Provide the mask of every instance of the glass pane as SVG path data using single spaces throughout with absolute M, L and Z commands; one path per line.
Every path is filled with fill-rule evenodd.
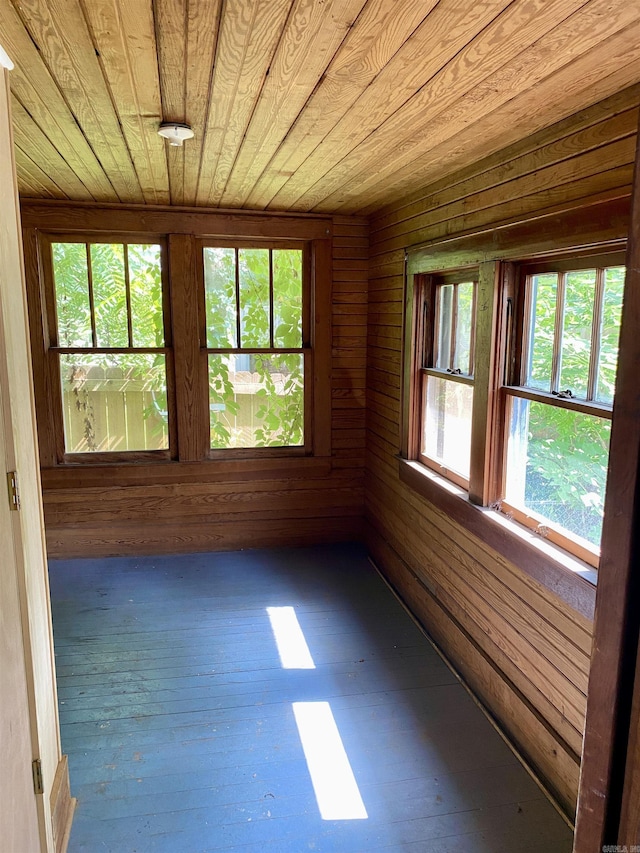
M 300 348 L 302 344 L 302 252 L 298 250 L 273 250 L 273 257 L 274 323 L 274 346 L 286 348 Z
M 86 250 L 86 243 L 53 243 L 52 248 L 59 345 L 63 347 L 91 347 L 93 343 L 92 338 Z
M 92 244 L 90 248 L 97 340 L 97 347 L 128 347 L 127 310 L 124 263 L 124 248 L 122 244 Z
M 458 369 L 464 374 L 469 375 L 473 374 L 473 366 L 470 362 L 471 352 L 471 343 L 473 323 L 473 300 L 474 286 L 472 282 L 458 283 L 458 304 L 456 338 L 456 353 L 454 369 Z
M 530 347 L 528 358 L 525 384 L 530 387 L 551 392 L 554 335 L 558 276 L 554 273 L 530 276 L 529 285 L 532 289 L 532 298 L 530 322 Z
M 128 257 L 132 319 L 133 345 L 139 347 L 164 347 L 165 341 L 163 319 L 162 280 L 161 269 L 161 246 L 136 244 L 127 246 Z
M 241 344 L 242 348 L 255 347 L 270 347 L 269 288 L 269 249 L 240 249 L 239 254 L 241 330 Z
M 223 248 L 205 247 L 204 252 L 204 269 L 207 336 L 207 346 L 213 348 L 237 348 L 235 270 L 235 250 L 231 248 Z
M 598 368 L 596 400 L 607 403 L 613 403 L 618 354 L 618 346 L 625 277 L 625 267 L 613 267 L 605 270 L 605 282 L 600 354 Z
M 233 448 L 279 446 L 299 446 L 304 444 L 304 362 L 302 354 L 217 355 L 209 355 L 210 422 L 211 448 Z
M 451 344 L 453 313 L 453 301 L 454 289 L 453 285 L 443 285 L 438 290 L 438 331 L 436 367 L 444 370 L 452 367 L 451 360 Z
M 471 435 L 471 419 L 473 399 L 473 387 L 453 380 L 427 376 L 426 405 L 423 419 L 422 454 L 468 479 L 469 475 Z
M 508 445 L 506 497 L 507 502 L 584 539 L 597 547 L 600 543 L 607 471 L 610 430 L 610 421 L 597 417 L 532 401 L 513 398 Z
M 64 423 L 65 448 L 67 453 L 90 452 L 155 450 L 168 448 L 167 386 L 165 356 L 161 354 L 138 354 L 83 355 L 79 354 L 60 355 L 60 362 Z
M 596 274 L 595 269 L 567 272 L 565 287 L 565 303 L 561 353 L 560 390 L 570 389 L 574 396 L 586 399 L 588 390 L 588 382 L 595 294 Z

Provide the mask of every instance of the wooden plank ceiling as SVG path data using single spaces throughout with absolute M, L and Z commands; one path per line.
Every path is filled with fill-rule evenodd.
M 11 76 L 19 184 L 23 196 L 113 202 L 352 213 L 366 213 L 402 198 L 409 192 L 489 154 L 640 80 L 640 3 L 627 0 L 223 0 L 0 0 L 0 41 L 17 66 Z M 196 136 L 182 148 L 170 148 L 155 132 L 161 119 L 189 122 Z

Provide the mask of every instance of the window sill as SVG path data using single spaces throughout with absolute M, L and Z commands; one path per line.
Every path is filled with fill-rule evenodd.
M 297 457 L 276 458 L 210 459 L 193 462 L 168 461 L 146 462 L 128 462 L 65 464 L 41 469 L 43 490 L 59 489 L 153 485 L 163 485 L 183 483 L 209 483 L 240 482 L 250 480 L 320 478 L 328 476 L 331 472 L 331 459 L 327 457 Z
M 399 458 L 399 473 L 401 481 L 435 506 L 526 574 L 556 595 L 569 606 L 591 621 L 594 615 L 597 572 L 593 568 L 562 549 L 546 541 L 523 526 L 494 510 L 472 504 L 464 490 L 418 463 Z

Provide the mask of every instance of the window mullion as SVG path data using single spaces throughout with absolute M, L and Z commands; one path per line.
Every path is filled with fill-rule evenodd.
M 554 334 L 554 338 L 552 364 L 551 392 L 559 392 L 562 356 L 562 342 L 565 308 L 566 280 L 566 272 L 559 272 L 558 277 Z
M 475 321 L 477 308 L 478 283 L 474 280 L 472 293 L 471 324 L 469 350 L 469 357 L 468 372 L 470 376 L 475 376 L 475 355 L 476 333 L 476 325 Z
M 269 332 L 270 348 L 274 349 L 274 291 L 273 268 L 273 250 L 269 249 Z
M 484 262 L 479 268 L 476 288 L 477 292 L 474 318 L 475 334 L 474 348 L 478 356 L 474 369 L 469 478 L 469 501 L 484 506 L 489 502 L 492 486 L 491 465 L 492 437 L 496 412 L 495 404 L 496 366 L 496 338 L 498 326 L 498 291 L 500 262 Z
M 458 347 L 458 284 L 453 284 L 453 292 L 451 312 L 450 333 L 450 343 L 449 366 L 453 371 L 456 366 L 456 358 Z
M 597 392 L 597 385 L 600 356 L 604 302 L 605 280 L 605 270 L 602 268 L 596 268 L 596 277 L 594 299 L 594 308 L 591 337 L 591 345 L 587 393 L 587 401 L 595 400 Z
M 237 347 L 241 349 L 241 330 L 240 307 L 240 284 L 239 261 L 239 250 L 236 246 L 235 251 L 235 290 L 236 312 L 236 327 Z
M 129 256 L 128 245 L 123 244 L 124 269 L 125 279 L 125 289 L 127 317 L 128 346 L 133 348 L 133 338 L 132 317 L 131 298 L 130 277 Z
M 97 347 L 98 343 L 96 326 L 95 309 L 93 282 L 93 274 L 92 269 L 90 245 L 89 243 L 85 243 L 86 250 L 87 268 L 88 291 L 90 308 L 91 329 L 92 337 L 92 343 L 93 347 Z

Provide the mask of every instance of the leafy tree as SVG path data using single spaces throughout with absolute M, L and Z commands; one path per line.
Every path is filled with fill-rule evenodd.
M 133 347 L 164 347 L 160 246 L 153 245 L 90 244 L 90 258 L 96 338 L 93 342 L 86 243 L 53 243 L 53 257 L 59 346 L 64 347 L 129 347 L 128 312 L 125 278 L 125 250 L 128 260 Z M 83 420 L 83 441 L 70 441 L 70 422 L 65 423 L 67 450 L 148 449 L 167 446 L 167 398 L 165 357 L 163 353 L 92 354 L 64 354 L 60 356 L 63 395 L 69 396 Z M 144 387 L 147 406 L 142 406 L 138 417 L 147 423 L 143 446 L 130 447 L 128 439 L 103 425 L 98 427 L 96 410 L 99 394 L 108 396 L 110 405 L 122 410 L 125 405 L 125 393 L 133 384 Z M 98 378 L 102 378 L 103 390 L 99 392 L 93 389 Z
M 519 475 L 524 475 L 524 501 L 526 506 L 596 545 L 600 542 L 607 471 L 610 424 L 606 419 L 536 402 L 514 401 L 511 435 L 526 440 L 526 470 Z M 561 390 L 570 390 L 575 397 L 586 399 L 591 353 L 591 335 L 595 295 L 595 270 L 567 273 L 561 353 L 560 380 Z M 557 282 L 556 273 L 536 276 L 532 325 L 532 341 L 527 384 L 532 387 L 550 391 L 556 308 Z M 624 268 L 617 267 L 606 270 L 602 329 L 596 400 L 605 403 L 613 402 L 624 275 Z
M 236 267 L 236 249 L 208 247 L 205 251 L 205 284 L 208 348 L 213 349 L 274 349 L 271 353 L 235 354 L 216 353 L 209 355 L 209 370 L 211 446 L 215 448 L 301 445 L 304 440 L 304 361 L 302 353 L 278 353 L 279 349 L 302 349 L 302 259 L 300 250 L 239 249 Z M 273 288 L 273 322 L 270 314 L 270 283 L 269 260 L 270 250 L 272 258 Z M 236 272 L 240 299 L 236 299 Z

